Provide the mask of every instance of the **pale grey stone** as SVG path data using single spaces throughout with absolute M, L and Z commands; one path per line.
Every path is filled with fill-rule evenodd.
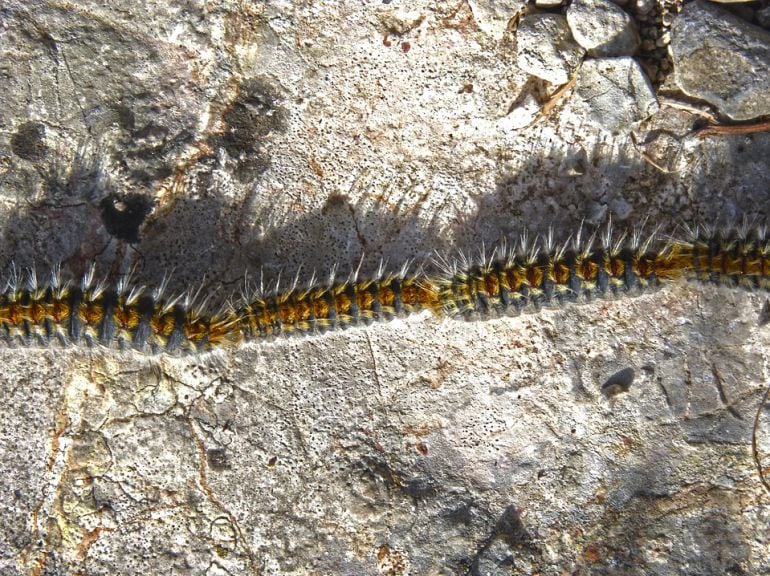
M 500 39 L 506 31 L 509 22 L 514 16 L 518 9 L 525 4 L 525 0 L 469 0 L 468 5 L 472 12 L 475 21 L 482 30 L 487 34 L 496 39 Z
M 738 18 L 724 9 L 703 1 L 698 0 L 685 6 L 672 25 L 670 49 L 674 65 L 674 78 L 680 89 L 690 96 L 702 99 L 715 106 L 723 114 L 735 120 L 748 120 L 770 114 L 770 33 Z
M 655 113 L 659 106 L 652 86 L 636 60 L 630 57 L 591 59 L 584 61 L 578 75 L 574 98 L 571 103 L 573 112 L 581 115 L 603 130 L 613 133 L 628 133 L 635 124 Z
M 635 3 L 636 12 L 640 15 L 646 15 L 651 12 L 655 4 L 655 0 L 636 0 Z
M 520 68 L 531 74 L 554 84 L 562 84 L 568 81 L 572 73 L 581 61 L 584 50 L 573 40 L 566 18 L 560 15 L 552 14 L 532 14 L 527 16 L 521 21 L 517 33 L 517 61 Z
M 638 47 L 640 42 L 639 34 L 634 23 L 628 14 L 616 4 L 608 0 L 573 0 L 566 13 L 566 17 L 575 40 L 592 56 L 621 56 L 632 55 Z

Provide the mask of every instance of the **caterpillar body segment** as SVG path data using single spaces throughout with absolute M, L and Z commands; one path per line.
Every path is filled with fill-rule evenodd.
M 102 284 L 95 287 L 85 280 L 80 287 L 61 286 L 53 279 L 47 288 L 19 288 L 10 284 L 0 296 L 0 337 L 9 345 L 48 345 L 52 343 L 110 347 L 119 349 L 132 348 L 153 353 L 174 351 L 199 352 L 221 347 L 238 335 L 233 329 L 234 320 L 230 315 L 200 313 L 192 307 L 137 292 L 127 295 L 120 290 L 106 287 Z
M 438 281 L 443 309 L 449 316 L 480 317 L 497 316 L 550 306 L 558 306 L 571 302 L 622 293 L 634 293 L 659 286 L 660 280 L 656 273 L 655 258 L 649 254 L 638 254 L 629 249 L 614 251 L 598 249 L 587 252 L 561 251 L 557 254 L 542 253 L 533 257 L 521 257 L 514 255 L 486 265 L 460 271 Z
M 696 236 L 682 245 L 681 250 L 690 255 L 692 262 L 692 276 L 699 281 L 711 282 L 743 287 L 748 289 L 757 288 L 767 290 L 770 286 L 770 242 L 767 238 L 764 229 L 760 229 L 753 238 L 742 235 L 737 238 L 724 234 L 703 239 Z
M 615 240 L 608 234 L 597 248 L 593 238 L 583 245 L 578 241 L 554 250 L 549 238 L 541 249 L 515 249 L 504 255 L 474 265 L 448 266 L 442 259 L 438 262 L 445 272 L 433 279 L 437 286 L 442 311 L 450 317 L 486 318 L 572 302 L 626 294 L 631 295 L 655 289 L 666 283 L 680 279 L 687 279 L 752 289 L 770 290 L 770 243 L 763 230 L 752 237 L 727 232 L 719 235 L 695 233 L 686 241 L 668 239 L 657 247 L 654 236 L 642 242 L 636 233 L 627 245 L 623 236 Z M 526 239 L 519 245 L 526 247 Z
M 426 309 L 436 310 L 438 306 L 438 294 L 434 285 L 420 274 L 412 276 L 398 274 L 363 280 L 356 279 L 323 287 L 301 290 L 293 289 L 283 293 L 277 293 L 251 299 L 239 311 L 243 333 L 247 339 L 271 338 L 286 335 L 323 333 L 328 330 L 368 324 L 380 320 L 387 320 Z

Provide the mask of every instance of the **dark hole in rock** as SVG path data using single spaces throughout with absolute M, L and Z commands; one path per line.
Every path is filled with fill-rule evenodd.
M 36 122 L 27 122 L 19 126 L 11 138 L 11 148 L 14 154 L 24 159 L 31 161 L 38 160 L 45 155 L 47 148 L 44 141 L 46 131 L 43 124 Z
M 209 467 L 215 470 L 219 470 L 228 469 L 230 466 L 228 457 L 224 448 L 213 448 L 206 451 L 206 457 Z
M 626 368 L 615 373 L 608 378 L 602 386 L 602 393 L 609 397 L 611 397 L 623 392 L 627 392 L 633 382 L 635 375 L 633 368 Z
M 284 110 L 277 102 L 278 98 L 273 87 L 260 79 L 247 79 L 241 86 L 239 95 L 222 117 L 226 126 L 223 134 L 214 140 L 214 145 L 224 147 L 228 154 L 237 164 L 235 175 L 242 182 L 252 181 L 270 167 L 270 157 L 263 149 L 265 138 L 273 132 L 283 132 L 286 127 L 286 115 Z
M 113 193 L 104 198 L 100 204 L 102 220 L 109 234 L 119 239 L 136 244 L 139 240 L 139 229 L 152 210 L 154 205 L 153 200 L 140 194 L 117 194 Z

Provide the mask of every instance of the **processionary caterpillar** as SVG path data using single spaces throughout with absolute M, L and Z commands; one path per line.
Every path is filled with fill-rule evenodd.
M 512 249 L 502 247 L 474 262 L 462 257 L 451 263 L 441 258 L 435 261 L 437 272 L 408 272 L 408 266 L 393 275 L 381 271 L 372 278 L 360 279 L 356 273 L 344 281 L 312 282 L 307 286 L 243 296 L 227 310 L 215 313 L 191 297 L 166 298 L 163 284 L 154 291 L 132 285 L 126 278 L 113 286 L 95 282 L 92 268 L 78 284 L 63 282 L 58 268 L 54 269 L 49 282 L 41 284 L 33 271 L 24 280 L 14 275 L 0 295 L 0 337 L 9 345 L 35 346 L 81 344 L 125 349 L 130 348 L 150 353 L 205 352 L 252 341 L 299 334 L 314 334 L 393 318 L 423 310 L 451 318 L 481 319 L 620 294 L 634 295 L 680 278 L 762 290 L 770 290 L 770 239 L 763 227 L 749 234 L 747 227 L 716 233 L 702 229 L 690 230 L 685 239 L 665 239 L 656 234 L 643 238 L 641 234 L 613 236 L 610 228 L 597 239 L 596 233 L 587 239 L 579 232 L 572 241 L 557 246 L 550 235 L 530 243 L 524 235 Z

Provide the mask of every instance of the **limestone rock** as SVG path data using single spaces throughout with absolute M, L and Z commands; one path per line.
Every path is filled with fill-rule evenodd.
M 629 15 L 621 8 L 608 0 L 574 0 L 567 11 L 566 17 L 573 36 L 577 42 L 593 56 L 623 56 L 633 54 L 638 47 L 640 42 L 639 34 Z
M 574 41 L 565 17 L 554 14 L 532 14 L 523 19 L 518 29 L 518 64 L 521 69 L 531 74 L 554 84 L 562 84 L 567 82 L 571 74 L 579 64 L 584 53 L 583 49 Z
M 658 109 L 658 103 L 652 87 L 637 61 L 630 57 L 585 60 L 578 74 L 575 97 L 572 102 L 573 111 L 585 115 L 587 119 L 602 129 L 612 133 L 628 132 L 634 124 L 654 114 Z
M 719 111 L 734 120 L 746 120 L 770 114 L 770 33 L 748 23 L 717 6 L 699 0 L 685 6 L 673 24 L 670 49 L 674 64 L 675 80 L 680 89 L 690 96 L 702 99 L 717 107 Z

